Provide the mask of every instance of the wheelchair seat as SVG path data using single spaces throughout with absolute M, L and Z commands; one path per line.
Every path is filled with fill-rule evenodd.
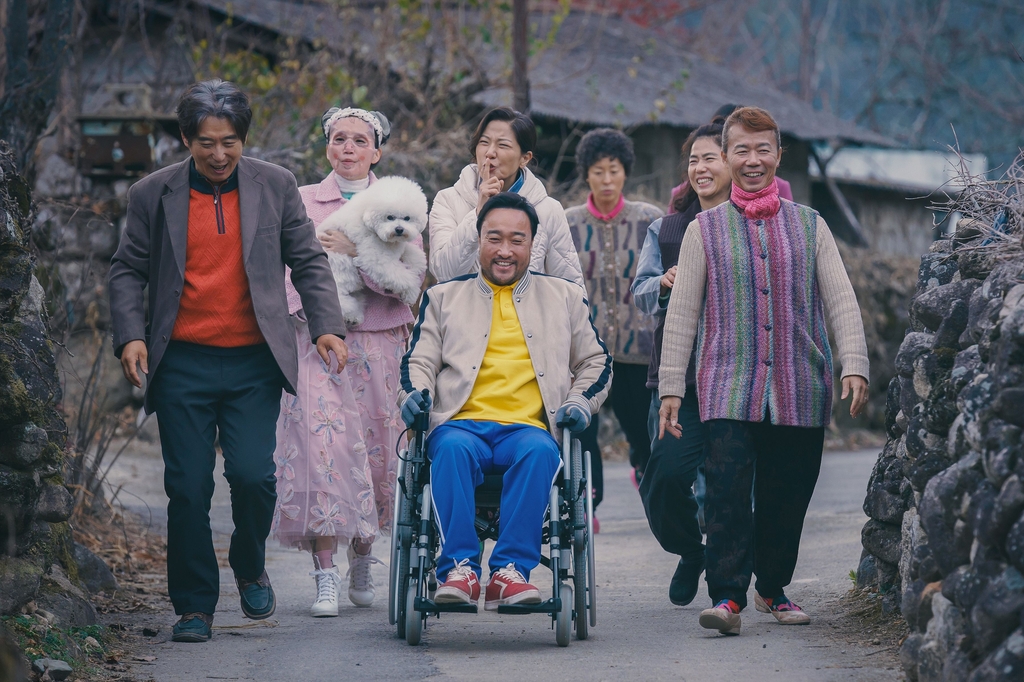
M 483 483 L 476 488 L 475 501 L 477 507 L 490 509 L 499 507 L 503 485 L 503 474 L 485 474 Z

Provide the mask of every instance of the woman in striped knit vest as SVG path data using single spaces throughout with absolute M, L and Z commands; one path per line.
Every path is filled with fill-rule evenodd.
M 795 568 L 803 522 L 820 467 L 825 428 L 831 416 L 833 360 L 824 324 L 827 313 L 835 334 L 842 371 L 843 399 L 851 395 L 850 415 L 857 417 L 867 400 L 868 358 L 858 303 L 828 226 L 813 209 L 780 198 L 774 176 L 781 157 L 781 134 L 771 114 L 758 108 L 744 106 L 728 117 L 723 130 L 723 155 L 732 175 L 731 201 L 699 214 L 687 230 L 680 248 L 677 277 L 670 298 L 664 330 L 659 389 L 662 401 L 658 434 L 680 435 L 679 410 L 685 391 L 686 369 L 695 335 L 698 343 L 696 387 L 701 417 L 707 428 L 705 516 L 707 525 L 706 578 L 713 607 L 701 612 L 700 625 L 727 634 L 738 634 L 752 568 L 755 575 L 755 606 L 785 624 L 809 623 L 809 617 L 784 594 Z M 757 514 L 750 508 L 752 487 Z

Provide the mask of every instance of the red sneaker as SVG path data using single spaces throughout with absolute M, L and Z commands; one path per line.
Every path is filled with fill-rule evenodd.
M 514 563 L 510 563 L 506 566 L 492 573 L 486 590 L 485 603 L 485 610 L 495 610 L 501 605 L 524 604 L 541 604 L 541 597 L 539 589 L 527 582 L 523 575 L 516 569 Z
M 468 564 L 468 558 L 458 563 L 448 573 L 445 581 L 438 586 L 434 598 L 435 603 L 463 603 L 470 604 L 478 601 L 480 594 L 480 586 L 478 578 L 474 571 Z

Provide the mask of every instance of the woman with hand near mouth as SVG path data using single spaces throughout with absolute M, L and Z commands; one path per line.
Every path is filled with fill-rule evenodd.
M 680 557 L 669 588 L 669 599 L 675 605 L 688 605 L 696 595 L 705 560 L 702 532 L 703 520 L 703 468 L 705 447 L 705 430 L 701 423 L 695 386 L 695 350 L 691 355 L 686 371 L 686 395 L 680 407 L 678 420 L 683 426 L 681 436 L 668 435 L 658 440 L 658 413 L 661 403 L 658 396 L 659 370 L 665 314 L 676 277 L 679 248 L 688 226 L 698 214 L 728 201 L 731 188 L 730 172 L 721 155 L 721 124 L 708 124 L 694 130 L 683 145 L 687 166 L 688 185 L 679 205 L 680 211 L 655 221 L 649 226 L 639 261 L 636 278 L 631 289 L 635 307 L 658 320 L 646 386 L 651 392 L 647 426 L 651 444 L 651 455 L 639 489 L 652 532 L 665 550 Z
M 856 417 L 866 404 L 869 366 L 860 309 L 829 227 L 813 209 L 780 198 L 774 175 L 782 155 L 779 127 L 768 112 L 754 107 L 737 108 L 724 124 L 722 154 L 732 176 L 731 200 L 698 215 L 687 229 L 680 247 L 677 273 L 667 310 L 659 375 L 660 408 L 659 437 L 667 433 L 679 438 L 685 427 L 679 417 L 681 402 L 687 394 L 686 371 L 695 335 L 699 333 L 696 386 L 701 419 L 707 429 L 705 514 L 707 519 L 706 578 L 713 606 L 700 614 L 700 625 L 727 634 L 737 634 L 752 572 L 757 575 L 755 606 L 785 624 L 807 624 L 811 619 L 783 592 L 793 578 L 805 514 L 820 470 L 824 431 L 831 417 L 833 362 L 824 319 L 829 316 L 842 368 L 842 399 L 851 396 L 850 415 Z M 757 515 L 750 507 L 753 490 Z
M 408 305 L 363 274 L 363 280 L 367 288 L 363 323 L 348 330 L 349 360 L 344 374 L 328 376 L 307 342 L 299 345 L 299 381 L 295 396 L 284 395 L 277 430 L 277 502 L 273 530 L 280 543 L 313 553 L 316 596 L 310 612 L 315 617 L 338 616 L 337 591 L 342 578 L 332 560 L 340 541 L 348 557 L 348 597 L 355 606 L 370 607 L 375 595 L 370 566 L 381 563 L 370 551 L 376 537 L 391 530 L 397 458 L 396 444 L 402 432 L 396 401 L 397 378 L 412 315 Z M 322 127 L 327 140 L 326 155 L 333 169 L 322 182 L 298 188 L 309 218 L 316 226 L 377 179 L 371 170 L 380 160 L 391 129 L 385 115 L 356 108 L 334 108 L 323 114 Z M 340 230 L 319 236 L 324 249 L 355 256 L 355 247 Z M 305 322 L 301 303 L 288 284 L 289 308 L 301 339 Z
M 636 272 L 638 257 L 648 226 L 663 215 L 662 210 L 648 203 L 624 199 L 623 188 L 635 160 L 632 140 L 621 132 L 606 127 L 589 131 L 576 146 L 576 160 L 579 174 L 589 185 L 590 191 L 586 203 L 566 210 L 570 233 L 583 268 L 594 323 L 614 360 L 610 402 L 629 444 L 630 460 L 637 481 L 643 474 L 651 451 L 646 427 L 649 392 L 645 385 L 656 321 L 638 312 L 629 302 L 629 290 Z M 603 498 L 603 469 L 598 441 L 599 415 L 594 415 L 590 425 L 580 436 L 583 449 L 592 453 L 594 468 L 594 507 Z
M 485 113 L 471 139 L 470 150 L 475 162 L 466 166 L 454 186 L 440 191 L 435 197 L 429 217 L 430 271 L 440 283 L 479 270 L 479 240 L 476 226 L 477 214 L 487 200 L 503 191 L 515 192 L 526 198 L 538 213 L 540 224 L 531 252 L 531 270 L 564 278 L 584 286 L 578 258 L 569 234 L 564 212 L 560 203 L 548 195 L 544 186 L 528 168 L 536 142 L 536 128 L 530 117 L 506 107 L 497 107 Z

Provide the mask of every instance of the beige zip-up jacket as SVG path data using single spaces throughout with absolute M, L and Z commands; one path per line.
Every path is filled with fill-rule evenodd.
M 557 440 L 561 431 L 555 428 L 554 419 L 558 408 L 567 403 L 578 404 L 591 415 L 597 414 L 611 387 L 612 359 L 590 319 L 589 306 L 582 288 L 561 278 L 528 272 L 513 289 L 513 299 L 544 403 L 544 417 Z M 488 344 L 493 306 L 493 292 L 481 274 L 463 276 L 431 287 L 423 294 L 419 316 L 401 364 L 401 376 L 398 400 L 401 406 L 413 390 L 429 389 L 433 402 L 430 418 L 430 431 L 446 422 L 459 412 L 471 394 Z
M 429 269 L 438 281 L 443 282 L 459 276 L 477 272 L 479 268 L 479 239 L 476 225 L 479 178 L 477 164 L 470 164 L 463 169 L 455 185 L 440 191 L 435 197 L 428 220 L 429 238 Z M 585 287 L 579 260 L 561 204 L 548 195 L 542 182 L 528 169 L 524 169 L 524 184 L 518 193 L 529 201 L 537 212 L 540 224 L 531 251 L 531 270 L 573 281 L 581 287 Z

